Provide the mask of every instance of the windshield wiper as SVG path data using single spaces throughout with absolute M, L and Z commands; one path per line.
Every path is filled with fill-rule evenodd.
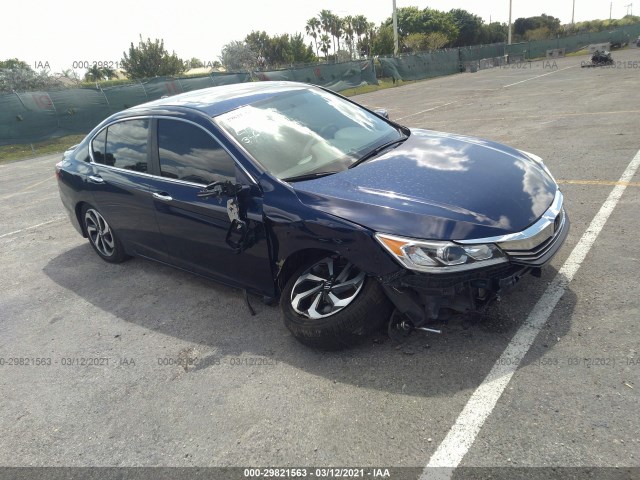
M 375 148 L 364 155 L 351 165 L 347 168 L 352 168 L 376 156 L 384 150 L 393 146 L 401 143 L 405 141 L 408 137 L 407 135 L 402 137 L 383 144 Z
M 283 181 L 290 182 L 309 180 L 326 176 L 333 174 L 338 173 L 338 171 L 326 171 L 324 172 L 318 172 L 305 174 L 297 176 L 290 177 L 282 179 Z

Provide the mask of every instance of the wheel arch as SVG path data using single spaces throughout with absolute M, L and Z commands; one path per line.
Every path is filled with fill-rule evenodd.
M 82 201 L 81 201 L 76 204 L 75 208 L 75 212 L 76 218 L 81 229 L 82 234 L 84 238 L 88 238 L 84 222 L 82 218 L 82 211 L 85 206 L 91 206 L 88 202 Z
M 339 252 L 327 249 L 313 248 L 305 248 L 292 253 L 278 263 L 277 268 L 278 268 L 276 280 L 279 294 L 282 290 L 295 271 L 304 265 L 313 261 L 314 260 L 318 260 L 325 256 L 334 255 L 344 256 Z

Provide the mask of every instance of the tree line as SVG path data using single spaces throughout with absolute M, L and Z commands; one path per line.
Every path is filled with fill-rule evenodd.
M 231 41 L 224 46 L 218 60 L 206 64 L 197 58 L 184 60 L 167 50 L 162 39 L 139 38 L 137 45 L 132 42 L 119 63 L 120 70 L 129 80 L 182 74 L 190 69 L 200 67 L 224 68 L 228 71 L 263 69 L 273 69 L 302 64 L 345 61 L 366 57 L 394 54 L 394 39 L 391 16 L 377 25 L 362 15 L 339 16 L 324 8 L 315 16 L 307 20 L 303 28 L 305 33 L 270 35 L 263 31 L 252 31 L 242 40 Z M 397 9 L 399 52 L 406 53 L 502 42 L 507 41 L 508 24 L 496 22 L 485 23 L 482 18 L 462 9 L 453 9 L 447 12 L 429 8 L 405 7 Z M 640 22 L 640 17 L 628 15 L 621 19 L 609 20 L 595 20 L 562 26 L 560 19 L 544 14 L 538 16 L 516 19 L 513 25 L 512 42 L 544 39 L 609 30 Z M 36 71 L 24 61 L 14 58 L 0 61 L 0 92 L 20 91 L 59 88 L 69 81 L 80 84 L 81 80 L 73 69 L 68 69 L 54 75 L 45 69 Z M 93 64 L 85 73 L 83 81 L 98 82 L 115 78 L 119 75 L 115 69 Z
M 232 69 L 277 68 L 287 65 L 316 62 L 338 62 L 379 55 L 388 55 L 394 52 L 394 42 L 391 16 L 379 25 L 369 21 L 364 15 L 338 16 L 330 10 L 323 9 L 315 16 L 307 20 L 304 30 L 311 43 L 304 49 L 304 37 L 300 34 L 271 37 L 264 32 L 253 31 L 240 41 L 232 41 L 224 46 L 219 60 L 226 67 Z M 428 8 L 406 7 L 397 9 L 400 52 L 409 52 L 431 50 L 445 47 L 500 42 L 507 38 L 507 26 L 496 22 L 486 25 L 481 18 L 461 9 L 444 12 Z

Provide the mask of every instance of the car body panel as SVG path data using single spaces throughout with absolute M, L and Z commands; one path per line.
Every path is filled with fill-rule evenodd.
M 114 230 L 118 232 L 125 246 L 126 250 L 134 254 L 164 262 L 168 260 L 165 243 L 160 233 L 154 213 L 153 201 L 150 188 L 154 177 L 146 175 L 96 164 L 92 164 L 92 169 L 86 177 L 86 188 L 91 194 L 92 199 L 91 204 L 97 208 Z M 100 178 L 103 183 L 97 183 L 92 178 Z
M 294 267 L 292 259 L 329 252 L 345 257 L 368 275 L 377 278 L 400 309 L 399 290 L 411 282 L 402 275 L 425 276 L 405 269 L 375 239 L 376 232 L 430 240 L 469 240 L 506 235 L 524 230 L 539 219 L 553 200 L 558 187 L 542 165 L 518 150 L 486 140 L 393 125 L 410 134 L 406 141 L 349 170 L 310 181 L 286 182 L 269 173 L 237 142 L 218 127 L 211 117 L 295 89 L 317 87 L 289 82 L 263 82 L 205 89 L 155 101 L 113 115 L 99 124 L 73 152 L 67 152 L 57 168 L 61 198 L 75 227 L 82 233 L 78 211 L 84 203 L 96 206 L 120 237 L 128 254 L 139 255 L 272 298 L 280 293 L 282 277 Z M 155 133 L 158 119 L 171 118 L 189 122 L 207 131 L 235 159 L 237 183 L 246 187 L 242 198 L 238 197 L 239 211 L 247 229 L 240 249 L 228 243 L 235 227 L 227 207 L 228 198 L 197 197 L 204 186 L 157 176 L 160 171 Z M 150 118 L 148 173 L 133 172 L 95 163 L 88 155 L 90 140 L 110 123 L 138 117 Z M 418 299 L 411 308 L 434 312 L 441 306 L 438 296 L 459 294 L 457 287 L 438 288 L 435 292 L 420 289 L 406 297 Z M 534 267 L 520 266 L 505 273 L 507 280 L 485 284 L 495 290 Z M 470 283 L 469 272 L 459 281 Z
M 355 168 L 315 180 L 295 183 L 295 188 L 303 202 L 320 210 L 348 219 L 377 231 L 417 238 L 440 240 L 461 240 L 501 235 L 523 230 L 543 214 L 552 202 L 557 188 L 553 181 L 540 166 L 517 150 L 485 140 L 430 131 L 414 129 L 403 144 Z
M 197 193 L 202 190 L 202 186 L 180 183 L 158 177 L 152 182 L 151 190 L 171 197 L 171 202 L 153 198 L 153 208 L 160 232 L 164 239 L 169 263 L 183 269 L 218 280 L 229 285 L 239 285 L 270 296 L 274 295 L 272 274 L 268 248 L 263 224 L 262 203 L 260 196 L 252 196 L 244 204 L 253 238 L 251 244 L 240 253 L 235 254 L 227 243 L 226 238 L 231 226 L 225 198 L 198 198 Z
M 264 216 L 272 246 L 271 255 L 276 267 L 276 275 L 287 259 L 296 253 L 311 250 L 319 250 L 332 252 L 350 259 L 354 264 L 371 276 L 387 275 L 400 270 L 398 265 L 374 239 L 374 232 L 367 228 L 326 212 L 320 211 L 302 203 L 291 186 L 265 175 L 260 180 L 260 186 L 264 193 Z

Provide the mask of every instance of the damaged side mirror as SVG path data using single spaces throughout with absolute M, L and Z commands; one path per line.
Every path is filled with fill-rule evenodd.
M 389 115 L 387 110 L 385 109 L 379 108 L 373 110 L 376 114 L 386 119 L 389 119 Z
M 217 181 L 208 185 L 196 195 L 200 198 L 207 198 L 211 197 L 222 198 L 227 198 L 226 207 L 228 216 L 231 223 L 227 232 L 225 240 L 227 244 L 236 254 L 240 253 L 251 245 L 249 223 L 243 211 L 239 199 L 249 193 L 250 187 L 245 185 L 235 184 L 229 181 Z
M 219 198 L 224 197 L 235 197 L 240 196 L 241 193 L 248 192 L 249 187 L 241 184 L 235 184 L 228 180 L 226 181 L 217 181 L 209 184 L 196 194 L 200 198 L 204 198 L 215 197 Z

